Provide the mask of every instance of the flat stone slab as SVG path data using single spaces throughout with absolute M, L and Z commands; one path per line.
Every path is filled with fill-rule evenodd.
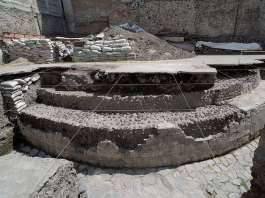
M 264 106 L 265 104 L 265 80 L 262 80 L 257 88 L 251 91 L 250 93 L 241 95 L 236 97 L 236 98 L 231 99 L 228 103 L 232 105 L 236 106 L 241 109 L 245 111 L 249 111 L 257 109 L 260 106 Z
M 191 58 L 192 63 L 193 62 L 197 62 L 198 64 L 203 63 L 207 65 L 220 66 L 238 66 L 238 67 L 246 65 L 247 66 L 263 64 L 263 61 L 260 61 L 265 59 L 265 55 L 201 55 Z
M 73 169 L 73 165 L 70 161 L 47 158 L 30 157 L 20 153 L 13 152 L 0 158 L 0 198 L 24 198 L 35 197 L 43 198 L 54 197 L 58 198 L 65 197 L 78 197 L 79 190 L 78 181 L 75 171 Z
M 258 64 L 262 64 L 265 59 L 265 55 L 209 55 L 201 55 L 192 58 L 179 60 L 167 61 L 168 62 L 174 62 L 177 64 L 185 62 L 189 62 L 187 63 L 183 63 L 186 64 L 208 65 L 223 66 L 225 65 L 230 66 L 251 65 Z M 20 66 L 22 65 L 17 66 L 1 65 L 0 72 L 0 76 L 19 74 L 27 73 L 35 71 L 39 69 L 49 69 L 59 67 L 64 68 L 81 67 L 85 66 L 88 67 L 92 67 L 98 64 L 102 64 L 103 63 L 98 63 L 94 62 L 96 63 L 66 63 L 44 64 L 36 64 L 28 65 Z M 161 63 L 158 62 L 164 62 L 162 61 L 149 61 L 151 62 L 147 62 L 147 64 L 154 63 L 157 65 L 161 67 Z M 120 62 L 116 63 L 119 64 L 124 63 L 124 62 Z M 109 63 L 110 64 L 112 65 L 114 63 Z M 108 63 L 104 63 L 104 64 L 108 64 Z
M 166 61 L 138 61 L 110 62 L 106 62 L 102 63 L 102 62 L 96 63 L 98 62 L 90 63 L 65 63 L 43 64 L 36 64 L 21 66 L 11 66 L 5 65 L 1 66 L 0 71 L 0 76 L 27 73 L 35 71 L 39 69 L 45 69 L 49 70 L 53 68 L 82 68 L 84 67 L 89 68 L 100 69 L 104 69 L 109 72 L 116 72 L 120 73 L 129 72 L 134 73 L 139 72 L 143 72 L 148 73 L 146 72 L 157 73 L 177 73 L 181 72 L 196 73 L 216 73 L 215 69 L 210 67 L 203 63 L 199 63 L 194 62 L 189 59 L 182 59 L 184 60 Z
M 192 61 L 190 61 L 183 59 L 184 60 L 176 61 L 149 61 L 151 62 L 146 61 L 126 62 L 118 63 L 120 62 L 114 63 L 102 63 L 103 66 L 106 66 L 106 68 L 101 70 L 103 70 L 107 73 L 143 73 L 147 74 L 148 73 L 153 74 L 157 73 L 164 74 L 168 74 L 189 73 L 193 74 L 200 73 L 216 73 L 216 69 L 210 67 L 205 64 L 201 63 L 197 63 Z M 99 65 L 100 67 L 100 64 L 96 64 Z

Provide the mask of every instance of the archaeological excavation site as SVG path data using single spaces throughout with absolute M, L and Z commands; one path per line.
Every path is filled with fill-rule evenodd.
M 265 10 L 265 1 L 261 0 L 48 0 L 0 0 L 0 198 L 175 198 L 265 198 Z

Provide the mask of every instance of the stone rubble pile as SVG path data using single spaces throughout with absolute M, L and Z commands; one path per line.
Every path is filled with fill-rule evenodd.
M 44 39 L 24 40 L 19 40 L 7 41 L 7 47 L 9 55 L 10 61 L 13 61 L 21 57 L 27 59 L 32 62 L 37 63 L 49 63 L 54 62 L 55 58 L 55 54 L 54 50 L 53 43 L 52 41 L 48 39 Z
M 37 74 L 33 75 L 34 76 L 23 78 L 25 79 L 18 79 L 7 81 L 2 82 L 0 86 L 0 90 L 3 98 L 3 102 L 6 115 L 7 115 L 10 120 L 10 121 L 14 121 L 19 113 L 25 108 L 27 107 L 27 105 L 24 100 L 24 96 L 23 93 L 27 92 L 28 89 L 31 84 L 37 82 L 40 78 L 41 77 Z
M 100 40 L 92 41 L 88 39 L 87 38 L 84 42 L 84 46 L 82 47 L 79 46 L 74 48 L 74 52 L 73 59 L 75 62 L 96 61 L 104 61 L 111 60 L 109 61 L 126 60 L 131 60 L 136 58 L 136 54 L 132 52 L 132 48 L 129 43 L 127 39 L 118 39 Z

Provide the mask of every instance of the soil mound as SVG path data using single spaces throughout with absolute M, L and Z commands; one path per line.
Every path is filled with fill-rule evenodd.
M 139 32 L 137 33 L 128 31 L 121 28 L 117 26 L 112 26 L 108 28 L 107 28 L 103 31 L 105 36 L 105 39 L 122 38 L 128 39 L 133 50 L 137 57 L 137 60 L 147 61 L 154 60 L 161 60 L 180 59 L 194 57 L 195 53 L 194 52 L 190 52 L 179 48 L 177 48 L 171 45 L 167 42 L 147 32 Z

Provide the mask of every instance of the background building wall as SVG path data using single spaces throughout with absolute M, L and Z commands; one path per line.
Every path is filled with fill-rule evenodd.
M 67 30 L 67 33 L 70 34 L 74 34 L 75 32 L 75 18 L 73 10 L 72 1 L 70 0 L 62 0 L 64 13 L 66 26 Z
M 265 8 L 265 4 L 263 0 L 92 0 L 88 1 L 82 0 L 73 0 L 73 7 L 75 15 L 76 27 L 76 31 L 85 34 L 99 31 L 105 24 L 119 24 L 127 21 L 131 21 L 135 22 L 146 30 L 155 34 L 163 32 L 175 32 L 184 35 L 193 35 L 201 37 L 229 37 L 234 36 L 252 38 L 262 37 L 263 30 L 260 31 L 261 28 L 265 28 L 264 20 L 265 16 Z
M 104 28 L 109 25 L 109 16 L 111 15 L 112 9 L 112 0 L 72 0 L 72 2 L 75 18 L 75 29 L 76 33 L 83 34 L 93 33 L 101 31 Z
M 216 37 L 220 38 L 225 37 L 241 37 L 249 39 L 255 38 L 260 38 L 264 40 L 265 24 L 265 0 L 0 0 L 0 32 L 11 32 L 33 34 L 56 35 L 65 35 L 68 33 L 84 35 L 101 31 L 110 24 L 120 24 L 128 21 L 132 21 L 143 27 L 145 30 L 155 34 L 163 32 L 174 32 L 180 35 L 203 37 Z
M 4 32 L 28 33 L 37 34 L 39 33 L 39 30 L 37 22 L 35 16 L 34 12 L 31 10 L 33 9 L 32 4 L 32 0 L 16 1 L 12 1 L 0 0 L 0 34 Z
M 261 0 L 259 4 L 259 15 L 258 26 L 257 24 L 259 32 L 259 37 L 264 39 L 265 35 L 265 0 Z
M 65 28 L 64 13 L 62 7 L 61 0 L 0 0 L 0 34 L 4 32 L 12 32 L 26 34 L 33 34 L 56 35 L 61 35 L 65 33 Z
M 38 20 L 41 27 L 41 30 L 42 34 L 47 35 L 62 35 L 66 33 L 66 28 L 64 15 L 64 11 L 63 9 L 61 0 L 32 0 L 34 5 L 36 1 L 36 11 L 38 15 Z

